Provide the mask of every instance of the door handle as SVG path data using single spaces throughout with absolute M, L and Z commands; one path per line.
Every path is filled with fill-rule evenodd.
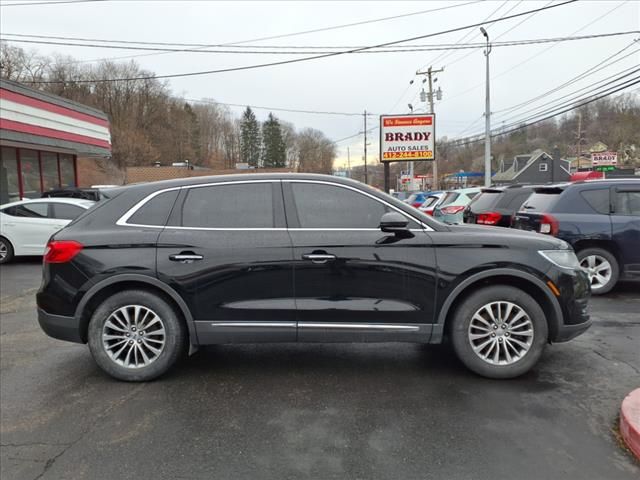
M 169 260 L 178 262 L 187 263 L 193 263 L 194 261 L 198 261 L 204 259 L 203 255 L 196 254 L 192 252 L 183 252 L 179 254 L 173 254 L 169 255 Z
M 303 260 L 309 260 L 313 263 L 318 264 L 323 264 L 336 259 L 336 256 L 331 254 L 325 254 L 327 253 L 321 254 L 312 253 L 310 254 L 303 254 L 302 257 Z

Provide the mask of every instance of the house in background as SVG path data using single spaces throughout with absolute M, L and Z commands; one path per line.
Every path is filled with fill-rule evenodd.
M 522 155 L 517 155 L 512 159 L 503 159 L 500 163 L 498 171 L 492 178 L 493 185 L 524 184 L 538 184 L 562 182 L 569 181 L 571 175 L 570 170 L 570 162 L 562 159 L 555 161 L 552 156 L 541 150 L 536 150 L 530 154 Z

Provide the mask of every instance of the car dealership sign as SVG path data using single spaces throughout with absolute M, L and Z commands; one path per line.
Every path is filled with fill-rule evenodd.
M 617 152 L 612 152 L 608 151 L 606 152 L 592 153 L 591 156 L 592 162 L 592 166 L 596 167 L 605 166 L 613 166 L 617 165 Z
M 380 160 L 384 162 L 401 161 L 415 161 L 434 160 L 435 150 L 435 114 L 426 114 L 418 115 L 410 114 L 408 115 L 381 115 L 380 120 Z

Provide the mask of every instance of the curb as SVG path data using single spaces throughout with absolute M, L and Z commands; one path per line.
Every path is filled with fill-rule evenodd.
M 630 393 L 623 401 L 621 406 L 620 425 L 621 434 L 626 444 L 635 456 L 640 460 L 640 387 Z

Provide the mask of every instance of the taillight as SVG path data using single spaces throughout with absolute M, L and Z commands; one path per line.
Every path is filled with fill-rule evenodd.
M 483 213 L 477 215 L 476 223 L 480 224 L 491 225 L 496 225 L 501 220 L 502 216 L 500 213 L 494 212 L 489 212 L 487 213 Z
M 56 241 L 55 240 L 49 242 L 45 251 L 44 258 L 44 263 L 65 263 L 71 260 L 83 249 L 83 245 L 76 241 L 70 240 L 64 240 Z
M 445 214 L 451 215 L 452 214 L 456 214 L 464 210 L 465 206 L 448 206 L 441 209 L 441 212 Z
M 559 225 L 557 219 L 551 215 L 547 214 L 543 214 L 540 221 L 539 233 L 548 234 L 555 236 L 557 235 L 559 229 Z

